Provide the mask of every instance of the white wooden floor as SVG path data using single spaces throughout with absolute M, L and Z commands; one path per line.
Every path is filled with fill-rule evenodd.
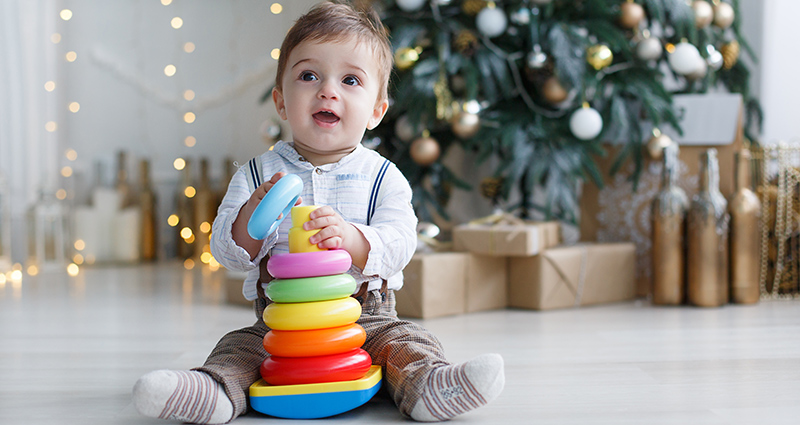
M 422 321 L 441 338 L 452 361 L 462 361 L 484 352 L 499 352 L 505 357 L 507 384 L 502 396 L 487 407 L 455 419 L 454 423 L 507 424 L 800 424 L 800 301 L 767 301 L 755 306 L 728 306 L 720 309 L 656 308 L 643 301 L 606 306 L 548 312 L 505 310 Z M 208 352 L 226 331 L 251 324 L 255 319 L 251 309 L 224 303 L 221 287 L 225 272 L 184 271 L 177 262 L 137 267 L 85 268 L 76 279 L 61 273 L 46 273 L 0 284 L 0 424 L 146 424 L 165 423 L 140 417 L 130 403 L 131 386 L 141 374 L 160 368 L 187 368 L 201 364 Z M 406 423 L 388 399 L 379 395 L 361 408 L 323 421 L 334 423 Z M 238 425 L 286 422 L 251 413 L 234 421 Z

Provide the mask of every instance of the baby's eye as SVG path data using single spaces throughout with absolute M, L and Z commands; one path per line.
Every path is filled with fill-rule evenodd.
M 315 81 L 318 79 L 317 78 L 313 73 L 309 72 L 304 72 L 300 75 L 300 79 L 303 81 Z
M 343 83 L 347 85 L 353 86 L 361 84 L 360 83 L 360 82 L 356 77 L 352 76 L 347 76 L 343 79 Z

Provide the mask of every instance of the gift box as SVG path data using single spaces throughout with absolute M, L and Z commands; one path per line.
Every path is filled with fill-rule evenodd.
M 549 247 L 558 245 L 560 241 L 560 225 L 557 221 L 541 222 L 533 222 L 518 220 L 518 223 L 477 224 L 473 223 L 456 226 L 453 230 L 454 251 L 466 251 L 477 254 L 506 257 L 513 256 L 521 256 L 525 257 L 535 255 Z
M 469 254 L 466 276 L 466 292 L 465 309 L 467 313 L 487 310 L 500 309 L 507 307 L 507 257 L 489 256 L 477 254 Z
M 395 292 L 396 298 L 396 310 L 399 316 L 421 318 L 428 318 L 460 314 L 465 313 L 466 287 L 466 274 L 470 254 L 462 253 L 444 252 L 446 253 L 416 253 L 404 270 L 404 283 L 402 288 Z
M 602 189 L 591 183 L 584 183 L 580 199 L 580 240 L 596 242 L 634 242 L 637 248 L 637 294 L 644 297 L 650 293 L 652 277 L 651 254 L 651 204 L 660 187 L 662 166 L 660 159 L 646 158 L 635 191 L 631 177 L 635 167 L 630 158 L 619 169 L 614 176 L 610 176 L 610 170 L 622 147 L 616 146 L 606 146 L 607 156 L 595 158 L 600 172 L 605 178 Z M 685 191 L 689 199 L 697 193 L 699 182 L 700 155 L 710 147 L 717 149 L 719 164 L 719 189 L 728 198 L 734 191 L 734 153 L 743 147 L 742 112 L 740 94 L 727 94 L 675 96 L 676 105 L 684 111 L 681 123 L 684 133 L 682 137 L 665 128 L 664 134 L 669 134 L 680 147 L 678 185 Z
M 636 297 L 635 273 L 636 247 L 631 243 L 612 243 L 610 244 L 581 244 L 548 249 L 536 256 L 520 258 L 509 258 L 509 281 L 508 294 L 509 306 L 513 307 L 542 310 L 572 307 L 629 300 Z

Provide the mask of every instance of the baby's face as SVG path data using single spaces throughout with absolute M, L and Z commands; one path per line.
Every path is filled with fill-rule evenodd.
M 375 55 L 366 43 L 359 43 L 354 36 L 347 40 L 338 42 L 304 42 L 295 47 L 290 54 L 282 83 L 282 90 L 274 90 L 275 103 L 281 118 L 289 122 L 296 149 L 301 153 L 308 152 L 316 155 L 340 157 L 349 152 L 362 141 L 365 130 L 374 128 L 381 120 L 388 106 L 387 100 L 378 100 L 381 82 Z

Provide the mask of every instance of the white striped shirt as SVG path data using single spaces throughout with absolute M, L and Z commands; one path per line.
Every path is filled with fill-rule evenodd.
M 278 171 L 297 175 L 303 180 L 302 205 L 329 205 L 348 222 L 360 230 L 369 243 L 370 249 L 364 271 L 353 265 L 349 272 L 360 286 L 362 282 L 369 281 L 369 290 L 379 289 L 384 278 L 388 280 L 388 288 L 396 290 L 402 288 L 402 270 L 410 260 L 416 248 L 416 218 L 411 203 L 412 192 L 408 182 L 396 166 L 390 163 L 381 184 L 382 196 L 371 220 L 370 225 L 366 225 L 369 196 L 372 186 L 373 170 L 384 162 L 384 158 L 374 151 L 358 145 L 355 150 L 336 163 L 316 167 L 302 158 L 289 142 L 280 141 L 273 148 L 260 156 L 263 169 L 262 180 L 267 180 Z M 232 178 L 214 221 L 211 239 L 211 251 L 217 261 L 229 270 L 248 272 L 243 288 L 243 294 L 250 301 L 257 297 L 256 283 L 259 277 L 259 263 L 265 255 L 288 252 L 288 232 L 291 225 L 290 219 L 284 220 L 276 232 L 266 238 L 258 255 L 251 262 L 249 253 L 233 241 L 231 228 L 241 208 L 251 196 L 247 181 L 247 165 L 238 170 Z

